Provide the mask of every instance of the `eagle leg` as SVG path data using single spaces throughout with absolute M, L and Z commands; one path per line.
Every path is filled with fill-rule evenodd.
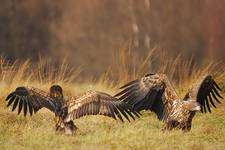
M 61 118 L 60 117 L 56 117 L 56 125 L 55 126 L 56 132 L 63 133 L 65 130 L 65 124 Z
M 56 132 L 68 134 L 72 134 L 76 132 L 75 131 L 79 128 L 77 128 L 72 120 L 71 120 L 68 122 L 64 122 L 64 121 L 61 117 L 57 117 L 57 121 L 55 126 L 56 130 Z
M 77 127 L 71 119 L 70 121 L 65 123 L 65 134 L 71 134 L 75 133 L 75 132 L 78 128 Z
M 169 120 L 165 125 L 163 129 L 164 130 L 171 130 L 178 127 L 179 123 L 178 121 L 174 120 Z

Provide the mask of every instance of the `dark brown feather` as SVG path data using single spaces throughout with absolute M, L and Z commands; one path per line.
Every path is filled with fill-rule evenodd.
M 7 107 L 9 107 L 15 99 L 16 97 L 14 94 L 10 99 L 7 105 Z
M 22 110 L 23 104 L 23 97 L 21 97 L 20 100 L 18 110 L 18 116 Z
M 53 112 L 55 112 L 55 100 L 51 99 L 49 96 L 49 94 L 41 90 L 35 88 L 21 87 L 17 87 L 15 91 L 11 93 L 6 97 L 6 101 L 8 101 L 7 107 L 9 106 L 14 102 L 12 109 L 13 112 L 18 106 L 18 113 L 19 115 L 22 109 L 23 109 L 24 116 L 26 116 L 28 111 L 29 111 L 30 115 L 32 115 L 34 110 L 35 113 L 42 108 L 45 107 Z
M 135 120 L 134 115 L 137 115 L 138 116 L 136 112 L 132 111 L 128 105 L 121 101 L 119 101 L 115 98 L 105 93 L 93 91 L 90 91 L 71 99 L 70 103 L 67 104 L 69 109 L 67 120 L 72 120 L 87 115 L 102 115 L 106 116 L 111 117 L 114 119 L 119 118 L 122 122 L 124 116 L 126 119 L 126 120 L 130 121 L 129 117 L 134 118 Z M 70 115 L 74 113 L 75 111 L 77 115 L 76 116 Z
M 163 118 L 164 107 L 164 103 L 159 102 L 157 102 L 162 100 L 162 96 L 164 92 L 164 90 L 167 85 L 170 86 L 170 84 L 164 84 L 168 82 L 167 79 L 165 81 L 166 76 L 162 74 L 149 74 L 142 78 L 134 81 L 135 82 L 130 82 L 122 87 L 123 90 L 121 91 L 117 94 L 116 95 L 118 99 L 123 101 L 133 107 L 131 108 L 138 112 L 144 110 L 149 110 L 153 111 L 157 114 L 158 118 Z M 137 113 L 134 115 L 138 115 Z M 178 96 L 173 96 L 176 97 Z
M 206 98 L 206 105 L 208 109 L 208 110 L 211 114 L 211 110 L 209 104 L 207 96 Z
M 211 107 L 210 109 L 209 100 L 210 102 L 215 109 L 216 107 L 216 106 L 214 102 L 215 100 L 217 103 L 221 103 L 222 102 L 218 99 L 223 99 L 223 98 L 218 91 L 220 88 L 215 81 L 211 75 L 206 75 L 208 76 L 203 77 L 203 79 L 199 82 L 191 89 L 187 95 L 190 96 L 187 98 L 191 98 L 196 100 L 201 106 L 201 111 L 206 113 L 208 109 L 208 112 L 211 112 Z
M 214 93 L 215 92 L 211 92 L 211 93 L 213 97 L 217 102 L 221 104 L 221 103 L 217 97 Z
M 26 116 L 27 112 L 27 99 L 25 98 L 23 103 L 24 105 L 23 109 L 24 107 L 24 116 Z
M 132 81 L 126 84 L 119 88 L 121 89 L 125 88 L 131 85 L 137 84 L 139 82 L 138 78 L 137 80 Z
M 209 95 L 209 99 L 214 108 L 216 108 L 216 106 L 213 101 L 210 93 Z
M 16 96 L 12 109 L 13 112 L 15 110 L 17 106 L 19 101 L 19 97 L 17 96 Z

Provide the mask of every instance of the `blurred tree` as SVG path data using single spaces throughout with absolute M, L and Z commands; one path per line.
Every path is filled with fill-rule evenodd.
M 225 24 L 225 0 L 190 0 L 186 1 L 174 0 L 170 1 L 160 0 L 110 0 L 106 1 L 98 0 L 84 0 L 80 1 L 68 0 L 61 1 L 61 0 L 25 0 L 1 0 L 0 11 L 0 52 L 4 53 L 12 58 L 33 58 L 37 59 L 39 53 L 54 58 L 56 61 L 65 57 L 75 65 L 82 65 L 87 73 L 91 72 L 95 74 L 101 73 L 111 62 L 112 50 L 120 48 L 129 41 L 133 41 L 132 49 L 135 54 L 141 57 L 152 48 L 156 46 L 169 51 L 171 55 L 183 54 L 187 57 L 193 55 L 196 60 L 200 62 L 207 60 L 210 57 L 215 60 L 223 59 L 225 62 L 225 28 L 223 28 Z
M 202 32 L 206 34 L 204 34 L 205 44 L 204 46 L 205 48 L 208 52 L 207 56 L 209 56 L 210 60 L 212 60 L 225 59 L 225 40 L 225 31 L 224 33 L 225 21 L 224 17 L 225 15 L 225 1 L 221 0 L 213 0 L 215 1 L 209 0 L 205 0 L 204 15 L 204 24 L 203 22 L 205 32 Z
M 56 5 L 48 1 L 42 0 L 38 1 L 30 0 L 2 0 L 0 7 L 0 22 L 1 22 L 0 31 L 4 34 L 0 34 L 0 47 L 1 51 L 3 51 L 5 55 L 11 58 L 32 58 L 37 59 L 39 53 L 44 53 L 46 54 L 52 39 L 53 38 L 50 27 L 51 23 L 56 22 L 59 15 L 59 10 Z

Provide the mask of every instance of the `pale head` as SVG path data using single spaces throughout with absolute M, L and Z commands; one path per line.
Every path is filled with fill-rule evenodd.
M 201 109 L 200 104 L 199 106 L 198 102 L 191 100 L 187 101 L 184 101 L 185 107 L 190 111 L 200 111 Z

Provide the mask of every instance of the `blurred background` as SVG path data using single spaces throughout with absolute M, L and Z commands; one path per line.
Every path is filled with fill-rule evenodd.
M 188 58 L 192 57 L 198 63 L 217 61 L 225 61 L 225 0 L 190 0 L 186 1 L 174 0 L 170 1 L 160 0 L 109 0 L 105 1 L 101 0 L 63 0 L 1 0 L 0 9 L 0 54 L 10 60 L 23 59 L 32 59 L 33 62 L 38 61 L 39 57 L 45 58 L 55 62 L 60 62 L 60 60 L 65 59 L 75 66 L 82 66 L 84 75 L 90 73 L 98 75 L 105 71 L 112 61 L 112 55 L 114 50 L 119 50 L 123 48 L 131 49 L 136 58 L 143 57 L 150 51 L 155 48 L 160 54 L 160 50 L 165 50 L 172 56 L 182 53 L 182 55 Z

